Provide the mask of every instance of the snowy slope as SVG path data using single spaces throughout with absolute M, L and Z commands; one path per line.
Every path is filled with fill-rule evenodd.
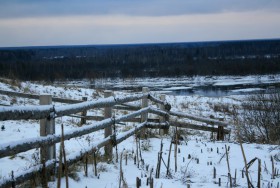
M 244 166 L 240 145 L 234 142 L 234 128 L 233 126 L 230 141 L 218 142 L 210 141 L 211 133 L 199 131 L 183 130 L 185 139 L 178 147 L 180 151 L 177 161 L 178 163 L 177 172 L 175 172 L 174 143 L 172 146 L 170 166 L 171 176 L 166 177 L 166 166 L 161 162 L 161 173 L 159 179 L 154 179 L 154 187 L 158 188 L 163 187 L 184 187 L 189 184 L 193 187 L 218 187 L 217 181 L 221 178 L 222 187 L 229 186 L 228 181 L 228 168 L 225 153 L 225 145 L 229 146 L 229 162 L 232 178 L 237 171 L 236 184 L 241 187 L 247 187 L 246 178 L 242 178 L 242 170 Z M 163 142 L 163 161 L 167 164 L 170 142 L 174 132 L 171 128 L 170 135 L 162 138 L 151 138 L 147 140 L 142 140 L 141 143 L 143 145 L 142 156 L 144 163 L 140 162 L 139 166 L 134 164 L 133 156 L 136 154 L 136 146 L 135 137 L 133 136 L 118 145 L 118 156 L 123 150 L 128 156 L 128 165 L 123 161 L 123 167 L 124 178 L 129 187 L 135 187 L 136 177 L 142 178 L 142 187 L 146 187 L 147 176 L 149 176 L 153 168 L 152 176 L 154 177 L 157 164 L 157 160 L 161 139 Z M 240 102 L 244 96 L 235 96 L 215 98 L 197 96 L 167 96 L 167 100 L 172 106 L 172 110 L 176 111 L 180 111 L 199 116 L 208 118 L 211 116 L 218 119 L 232 123 L 232 117 L 230 111 L 236 106 L 240 105 Z M 81 100 L 82 96 L 87 96 L 89 100 L 103 96 L 102 91 L 90 89 L 73 87 L 68 88 L 56 86 L 44 85 L 37 83 L 23 82 L 18 86 L 13 86 L 0 82 L 0 88 L 4 90 L 11 90 L 36 94 L 48 93 L 58 97 L 77 99 Z M 82 165 L 78 169 L 79 182 L 70 178 L 70 187 L 118 187 L 120 169 L 119 164 L 114 161 L 108 164 L 106 161 L 98 162 L 99 176 L 95 178 L 92 165 L 89 166 L 89 175 L 85 178 Z M 263 187 L 267 187 L 268 183 L 272 183 L 275 188 L 280 181 L 279 175 L 276 179 L 271 179 L 271 156 L 275 156 L 279 155 L 279 147 L 270 145 L 248 144 L 243 144 L 248 162 L 256 157 L 261 159 L 262 169 L 262 174 L 261 178 Z M 26 138 L 35 138 L 39 136 L 39 121 L 35 120 L 29 121 L 21 120 L 23 121 L 8 121 L 0 122 L 0 127 L 4 126 L 6 130 L 0 131 L 0 144 L 6 144 L 12 141 L 19 141 Z M 39 163 L 39 150 L 32 150 L 11 157 L 7 157 L 0 159 L 0 181 L 11 176 L 11 170 L 15 175 L 25 171 Z M 67 155 L 70 156 L 75 153 L 81 152 L 103 138 L 103 130 L 94 133 L 70 140 L 65 142 Z M 81 119 L 70 117 L 56 118 L 56 134 L 61 134 L 60 125 L 64 123 L 65 131 L 70 131 L 77 127 Z M 22 105 L 38 104 L 38 100 L 31 100 L 0 95 L 0 104 Z M 251 181 L 255 187 L 257 184 L 257 160 L 249 169 Z M 134 125 L 130 123 L 123 125 L 117 125 L 117 133 L 124 132 Z M 102 115 L 103 111 L 99 110 L 90 110 L 87 114 L 94 115 Z M 280 162 L 275 159 L 275 167 L 280 170 Z M 213 170 L 215 166 L 217 173 L 217 177 L 213 179 Z M 56 187 L 56 182 L 48 184 L 51 187 Z M 120 92 L 116 92 L 115 95 L 125 95 L 125 93 Z M 122 114 L 122 112 L 114 112 L 117 116 Z M 59 144 L 57 144 L 57 157 L 58 153 Z M 88 120 L 87 124 L 94 124 Z M 99 152 L 103 154 L 103 148 Z M 61 181 L 65 184 L 65 178 Z M 158 95 L 157 91 L 152 94 Z M 59 103 L 55 105 L 64 105 Z

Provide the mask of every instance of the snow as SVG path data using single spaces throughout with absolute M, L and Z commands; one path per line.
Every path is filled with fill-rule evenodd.
M 160 177 L 159 179 L 154 179 L 154 187 L 158 188 L 162 186 L 165 187 L 186 187 L 185 182 L 191 182 L 191 187 L 217 187 L 218 178 L 221 178 L 222 188 L 228 186 L 227 172 L 228 174 L 226 157 L 223 157 L 225 150 L 225 145 L 230 146 L 229 157 L 232 177 L 237 170 L 237 186 L 246 187 L 246 178 L 242 178 L 242 170 L 244 166 L 240 146 L 234 143 L 214 142 L 198 141 L 191 139 L 191 140 L 178 146 L 180 153 L 178 153 L 178 169 L 175 173 L 174 166 L 174 146 L 172 146 L 170 169 L 173 178 L 166 177 L 166 168 L 162 163 Z M 152 138 L 154 139 L 150 139 L 150 148 L 146 151 L 142 151 L 142 157 L 145 163 L 140 165 L 139 168 L 134 163 L 132 158 L 129 158 L 127 166 L 123 160 L 123 169 L 124 177 L 129 187 L 135 187 L 136 177 L 140 177 L 144 188 L 146 181 L 151 169 L 156 169 L 157 159 L 157 153 L 159 152 L 160 144 L 160 139 Z M 88 187 L 92 186 L 101 187 L 118 187 L 119 169 L 118 163 L 113 162 L 113 164 L 100 163 L 106 167 L 106 172 L 100 172 L 100 177 L 98 178 L 94 176 L 92 170 L 89 170 L 89 177 L 84 177 L 84 173 L 80 172 L 79 175 L 82 180 L 77 183 L 72 180 L 70 185 L 81 187 Z M 262 166 L 265 170 L 265 164 L 270 165 L 270 160 L 269 156 L 275 154 L 275 151 L 271 152 L 269 150 L 270 146 L 266 146 L 254 144 L 249 145 L 244 144 L 245 151 L 248 161 L 256 157 L 262 159 Z M 126 150 L 127 153 L 132 155 L 132 151 L 136 144 L 133 136 L 131 137 L 119 146 L 118 150 L 121 151 Z M 262 176 L 263 182 L 266 185 L 268 181 L 273 182 L 275 186 L 280 179 L 271 180 L 271 171 L 269 166 L 267 166 L 267 171 L 263 172 Z M 163 159 L 167 164 L 170 140 L 165 138 L 163 141 Z M 257 181 L 257 163 L 254 163 L 252 167 L 249 169 L 253 184 L 256 185 Z M 215 167 L 217 171 L 217 177 L 213 179 L 213 168 Z M 146 169 L 147 165 L 149 165 L 148 172 Z M 51 187 L 55 187 L 55 184 L 51 184 Z M 187 159 L 190 153 L 191 158 Z M 64 178 L 61 182 L 65 182 Z M 217 154 L 217 147 L 219 151 Z M 196 159 L 200 162 L 198 164 Z
M 245 89 L 240 89 L 230 90 L 233 92 L 245 92 L 258 91 L 262 91 L 265 89 L 259 88 L 247 88 Z
M 161 163 L 161 171 L 159 180 L 154 178 L 154 188 L 184 187 L 189 184 L 193 187 L 218 187 L 218 178 L 221 178 L 222 187 L 228 186 L 228 169 L 225 155 L 225 145 L 229 146 L 229 160 L 232 178 L 237 170 L 237 186 L 242 187 L 247 187 L 246 178 L 242 178 L 242 170 L 244 166 L 240 145 L 235 142 L 234 127 L 232 123 L 232 134 L 230 140 L 222 141 L 210 141 L 211 133 L 201 131 L 181 129 L 179 127 L 180 132 L 184 132 L 184 140 L 178 146 L 178 169 L 175 173 L 174 144 L 172 145 L 170 165 L 171 177 L 166 177 L 166 166 Z M 167 164 L 170 143 L 174 131 L 171 127 L 170 135 L 161 137 L 157 133 L 154 137 L 141 141 L 142 148 L 141 153 L 145 164 L 140 162 L 139 166 L 134 164 L 133 156 L 136 152 L 136 145 L 135 136 L 131 136 L 118 145 L 118 156 L 122 151 L 128 155 L 128 164 L 122 163 L 124 178 L 129 187 L 136 187 L 136 177 L 141 178 L 142 187 L 146 187 L 147 178 L 153 169 L 152 176 L 154 177 L 157 164 L 157 160 L 161 139 L 163 143 L 163 160 Z M 183 96 L 167 95 L 166 100 L 172 107 L 172 111 L 187 113 L 188 115 L 208 119 L 211 115 L 216 119 L 221 119 L 225 122 L 233 122 L 232 116 L 222 109 L 227 107 L 230 111 L 234 106 L 240 105 L 245 96 L 239 95 L 220 97 L 205 97 L 197 95 Z M 135 86 L 134 80 L 141 85 L 165 86 L 169 84 L 169 89 L 185 89 L 200 84 L 243 84 L 261 81 L 265 82 L 280 81 L 280 75 L 266 75 L 260 78 L 255 76 L 241 77 L 196 77 L 192 79 L 186 78 L 174 78 L 157 79 L 131 80 L 131 86 Z M 82 96 L 87 96 L 90 104 L 95 103 L 96 99 L 103 96 L 103 92 L 88 88 L 53 86 L 39 83 L 23 82 L 17 87 L 0 82 L 0 88 L 4 90 L 11 90 L 21 92 L 28 92 L 36 94 L 45 93 L 51 94 L 57 97 L 81 100 Z M 119 161 L 116 162 L 115 147 L 113 162 L 99 161 L 97 166 L 98 172 L 98 178 L 94 174 L 93 165 L 89 163 L 89 175 L 85 177 L 83 167 L 78 165 L 77 176 L 81 179 L 77 181 L 70 177 L 70 187 L 110 187 L 114 188 L 118 186 L 120 170 Z M 30 142 L 40 140 L 39 133 L 39 120 L 28 120 L 10 121 L 0 121 L 0 127 L 4 126 L 6 130 L 0 131 L 0 148 L 11 146 L 24 142 Z M 280 169 L 280 162 L 276 159 L 280 157 L 278 145 L 250 144 L 243 144 L 248 162 L 256 157 L 261 159 L 262 169 L 262 187 L 266 187 L 268 183 L 272 183 L 275 188 L 280 181 L 280 177 L 271 180 L 271 156 L 275 156 L 275 167 Z M 11 170 L 17 176 L 39 166 L 39 149 L 33 149 L 13 156 L 0 158 L 0 182 L 11 177 Z M 67 159 L 73 159 L 82 152 L 96 147 L 104 138 L 104 130 L 99 130 L 95 132 L 65 141 Z M 56 119 L 56 136 L 62 135 L 60 125 L 64 124 L 65 135 L 73 133 L 78 130 L 88 131 L 104 124 L 90 121 L 82 127 L 77 127 L 81 119 L 64 116 Z M 8 104 L 24 106 L 38 105 L 38 100 L 31 100 L 6 96 L 0 95 L 0 104 Z M 142 126 L 136 123 L 125 123 L 125 125 L 116 124 L 116 137 L 120 138 L 134 131 L 136 126 Z M 257 184 L 257 161 L 249 168 L 250 178 L 255 187 Z M 104 114 L 102 109 L 90 109 L 87 114 L 96 116 Z M 114 95 L 124 97 L 132 93 L 117 91 Z M 124 111 L 112 111 L 116 117 L 125 115 Z M 217 177 L 213 179 L 213 170 L 215 166 L 217 173 Z M 153 91 L 150 93 L 157 97 L 161 92 Z M 56 182 L 50 182 L 48 187 L 56 187 Z M 55 103 L 60 109 L 65 110 L 61 103 Z M 56 144 L 56 153 L 59 157 L 59 144 Z M 100 155 L 104 154 L 104 149 L 97 149 Z M 63 178 L 61 187 L 65 187 L 65 179 Z M 124 82 L 114 85 L 120 88 Z M 150 119 L 157 116 L 153 114 L 149 114 Z M 131 102 L 132 106 L 141 104 Z M 113 85 L 117 82 L 111 79 Z M 108 102 L 114 98 L 104 100 Z M 17 110 L 21 108 L 11 106 Z M 254 90 L 253 87 L 246 90 Z M 187 120 L 191 123 L 195 120 Z
M 167 90 L 168 91 L 177 90 L 190 89 L 193 87 L 186 87 L 180 86 L 182 87 L 176 87 L 164 88 L 161 90 L 166 91 Z

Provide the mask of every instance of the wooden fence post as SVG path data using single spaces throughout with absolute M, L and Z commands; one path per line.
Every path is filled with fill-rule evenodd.
M 141 107 L 143 108 L 148 107 L 148 98 L 146 97 L 142 99 L 142 105 Z M 145 122 L 146 120 L 147 122 L 148 117 L 148 113 L 145 113 L 141 115 L 141 123 Z M 142 90 L 143 94 L 145 94 L 149 93 L 149 88 L 147 87 L 143 87 Z M 146 129 L 145 127 L 141 132 L 141 137 L 145 137 Z
M 113 151 L 112 143 L 107 144 L 104 148 L 105 152 L 105 156 L 108 157 L 109 160 L 112 160 L 112 149 Z M 104 110 L 104 117 L 105 119 L 113 117 L 112 116 L 112 107 L 105 107 Z M 104 136 L 105 138 L 112 135 L 112 126 L 110 126 L 104 129 Z M 104 97 L 106 98 L 112 96 L 113 96 L 113 92 L 109 90 L 105 90 L 107 91 L 104 91 Z
M 81 127 L 83 124 L 86 124 L 86 120 L 85 116 L 87 115 L 87 110 L 83 110 L 85 111 L 82 111 L 81 116 L 82 116 L 80 124 Z M 82 97 L 83 102 L 84 101 L 87 101 L 87 97 Z
M 218 140 L 224 140 L 224 127 L 222 126 L 218 126 L 217 139 Z
M 141 184 L 141 179 L 137 177 L 136 178 L 136 188 L 140 188 Z
M 48 118 L 42 119 L 40 121 L 40 136 L 44 136 L 51 135 L 55 134 L 55 124 L 54 117 L 53 119 L 50 115 Z M 55 144 L 51 146 L 40 147 L 40 159 L 42 163 L 43 163 L 49 160 L 57 158 L 56 157 L 56 151 Z M 41 105 L 47 105 L 52 104 L 52 96 L 50 95 L 40 95 L 39 100 L 40 100 L 39 103 Z M 50 174 L 54 175 L 54 171 Z
M 168 134 L 168 129 L 160 129 L 160 135 L 162 136 L 164 134 Z M 168 121 L 169 120 L 165 117 L 161 116 L 159 117 L 160 123 Z M 161 95 L 160 96 L 160 100 L 165 101 L 166 100 L 166 96 L 167 95 L 163 94 Z M 160 104 L 160 110 L 166 111 L 165 106 L 162 104 Z

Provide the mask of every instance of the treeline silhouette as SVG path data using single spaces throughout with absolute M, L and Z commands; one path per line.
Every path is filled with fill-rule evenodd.
M 234 41 L 212 42 L 184 43 L 156 44 L 122 45 L 102 45 L 80 46 L 61 46 L 39 47 L 5 48 L 0 48 L 0 77 L 16 78 L 23 80 L 47 80 L 51 81 L 65 79 L 71 79 L 119 77 L 125 78 L 130 77 L 149 77 L 211 75 L 237 75 L 260 74 L 271 74 L 280 73 L 280 40 L 253 40 L 249 41 Z

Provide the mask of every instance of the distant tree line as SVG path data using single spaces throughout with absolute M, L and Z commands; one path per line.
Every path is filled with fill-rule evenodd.
M 280 73 L 280 40 L 257 40 L 253 41 L 212 42 L 194 43 L 153 44 L 131 45 L 84 46 L 52 47 L 0 48 L 0 77 L 17 78 L 23 80 L 46 80 L 53 81 L 59 79 L 76 79 L 89 78 L 120 77 L 124 78 L 129 77 L 191 76 L 202 75 L 237 75 L 260 74 L 271 74 Z

